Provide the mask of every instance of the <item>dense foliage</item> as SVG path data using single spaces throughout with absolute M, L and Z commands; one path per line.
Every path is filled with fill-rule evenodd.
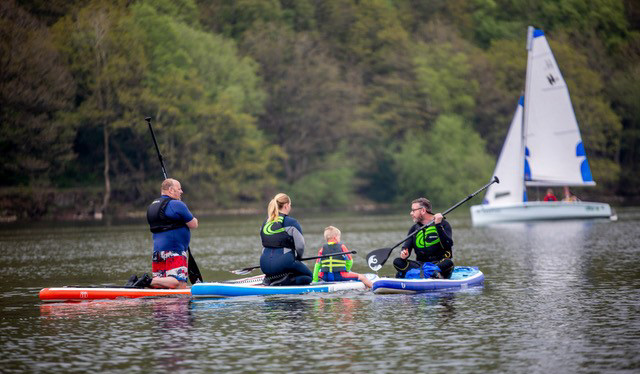
M 524 83 L 526 26 L 532 25 L 545 30 L 568 85 L 600 194 L 634 199 L 640 195 L 640 91 L 640 8 L 631 0 L 556 1 L 552 0 L 122 0 L 63 1 L 7 0 L 0 2 L 0 146 L 3 156 L 0 166 L 1 191 L 42 189 L 99 191 L 94 210 L 110 213 L 114 203 L 141 206 L 157 193 L 161 172 L 144 118 L 150 115 L 170 175 L 182 180 L 190 200 L 210 207 L 243 204 L 261 205 L 276 191 L 290 192 L 297 204 L 334 207 L 359 201 L 400 202 L 427 195 L 440 207 L 455 202 L 488 181 Z

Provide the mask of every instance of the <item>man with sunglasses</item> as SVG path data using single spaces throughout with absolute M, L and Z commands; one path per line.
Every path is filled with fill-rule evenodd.
M 431 221 L 435 223 L 424 228 L 406 240 L 400 253 L 400 257 L 394 259 L 393 264 L 397 271 L 396 278 L 405 278 L 410 269 L 421 269 L 427 262 L 436 266 L 430 266 L 435 270 L 430 274 L 424 273 L 424 277 L 450 278 L 454 265 L 451 259 L 453 251 L 452 228 L 441 213 L 432 213 L 431 201 L 422 197 L 412 201 L 410 214 L 414 224 L 409 230 L 409 235 Z M 416 254 L 416 261 L 408 259 L 413 250 Z

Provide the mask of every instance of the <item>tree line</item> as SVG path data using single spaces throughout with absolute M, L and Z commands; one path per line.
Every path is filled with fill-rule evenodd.
M 150 115 L 169 173 L 183 182 L 188 199 L 209 207 L 262 204 L 277 190 L 287 191 L 299 205 L 333 207 L 358 201 L 399 202 L 425 195 L 446 206 L 489 180 L 524 82 L 526 65 L 525 28 L 531 24 L 545 31 L 567 82 L 599 194 L 629 199 L 639 196 L 640 82 L 640 9 L 634 1 L 610 0 L 579 1 L 529 0 L 117 0 L 7 0 L 0 3 L 0 147 L 3 157 L 0 167 L 0 209 L 23 216 L 46 214 L 47 208 L 17 211 L 14 196 L 37 201 L 36 191 L 76 191 L 92 197 L 93 210 L 110 214 L 118 204 L 140 207 L 157 194 L 161 173 L 144 118 Z

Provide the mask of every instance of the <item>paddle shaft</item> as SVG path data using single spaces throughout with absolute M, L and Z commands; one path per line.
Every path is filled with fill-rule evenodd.
M 164 179 L 167 179 L 168 177 L 164 163 L 163 158 L 160 151 L 151 123 L 151 117 L 146 117 L 145 120 L 147 121 L 150 132 L 154 143 L 157 154 L 162 170 L 164 177 Z
M 358 252 L 354 250 L 352 251 L 330 254 L 299 259 L 299 261 L 304 261 L 316 259 L 325 258 L 333 256 L 337 256 L 347 254 L 355 254 Z M 260 268 L 260 265 L 257 266 L 249 267 L 241 269 L 236 270 L 232 270 L 231 272 L 236 274 L 240 274 L 244 273 L 249 272 L 255 269 Z
M 421 230 L 433 224 L 435 220 L 432 220 L 411 233 L 391 248 L 383 248 L 375 250 L 369 253 L 366 258 L 367 259 L 367 263 L 372 270 L 376 271 L 380 269 L 386 262 L 394 248 L 398 247 L 408 239 L 412 237 Z M 499 183 L 498 177 L 494 176 L 493 180 L 467 197 L 445 211 L 442 215 L 444 216 L 458 207 L 494 183 Z
M 190 247 L 188 247 L 188 267 L 189 279 L 193 285 L 194 284 L 199 281 L 199 282 L 203 282 L 202 276 L 196 262 L 191 253 Z M 165 179 L 167 179 L 168 175 L 164 164 L 163 157 L 161 154 L 151 123 L 151 117 L 146 117 L 145 119 L 148 124 L 149 129 L 154 143 L 157 154 L 162 170 Z
M 499 183 L 499 179 L 495 176 L 494 179 L 490 182 L 484 186 L 468 196 L 459 202 L 442 213 L 443 216 L 445 216 L 449 213 L 475 196 L 479 193 L 487 188 L 494 183 Z M 435 220 L 432 220 L 422 226 L 411 233 L 401 241 L 392 247 L 390 248 L 393 249 L 398 246 L 403 243 L 408 239 L 414 236 L 418 232 L 423 229 L 433 224 Z

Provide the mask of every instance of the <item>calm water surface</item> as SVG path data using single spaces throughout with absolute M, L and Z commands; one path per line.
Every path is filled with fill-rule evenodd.
M 474 228 L 464 208 L 448 217 L 454 229 L 456 264 L 479 266 L 486 276 L 484 287 L 455 292 L 413 295 L 377 295 L 365 292 L 209 300 L 155 299 L 58 304 L 42 304 L 37 297 L 40 288 L 70 285 L 124 284 L 132 273 L 150 272 L 150 235 L 144 223 L 103 225 L 70 224 L 0 227 L 0 271 L 3 275 L 0 292 L 0 372 L 194 372 L 366 372 L 387 373 L 419 371 L 432 373 L 451 372 L 561 372 L 566 373 L 639 372 L 640 366 L 640 208 L 619 210 L 620 221 L 576 221 L 515 224 Z M 227 271 L 257 264 L 260 250 L 257 233 L 262 217 L 202 218 L 200 228 L 193 233 L 192 250 L 206 281 L 215 281 L 238 278 Z M 408 215 L 368 215 L 338 214 L 330 216 L 299 216 L 310 249 L 322 245 L 322 229 L 331 223 L 343 230 L 343 241 L 358 252 L 353 270 L 368 273 L 364 257 L 372 249 L 394 245 L 404 237 L 410 224 Z M 392 275 L 392 266 L 388 263 L 379 274 Z

